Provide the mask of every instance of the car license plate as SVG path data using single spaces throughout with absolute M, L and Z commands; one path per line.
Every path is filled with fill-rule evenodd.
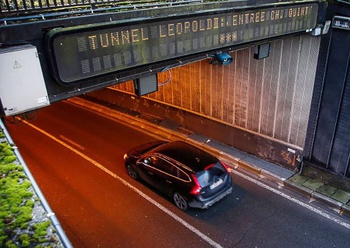
M 219 180 L 211 185 L 210 184 L 210 188 L 211 190 L 215 188 L 223 183 L 223 180 L 220 178 Z

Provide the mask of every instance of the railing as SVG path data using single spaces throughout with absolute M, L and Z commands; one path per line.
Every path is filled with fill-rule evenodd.
M 94 3 L 103 3 L 103 0 L 47 0 L 1 0 L 0 9 L 1 13 L 20 12 L 24 12 L 40 10 L 47 10 L 55 8 L 55 9 L 60 8 L 65 8 L 75 6 L 73 7 L 90 5 Z M 121 2 L 118 0 L 107 1 L 107 3 Z
M 198 2 L 200 1 L 172 0 L 128 0 L 130 1 L 122 0 L 0 0 L 0 15 L 9 17 L 16 15 L 16 16 L 25 15 L 36 13 L 49 12 L 66 11 L 70 9 L 96 9 L 109 7 L 116 6 L 123 6 L 131 8 L 136 5 L 142 6 L 146 6 L 149 4 L 179 4 L 193 2 Z

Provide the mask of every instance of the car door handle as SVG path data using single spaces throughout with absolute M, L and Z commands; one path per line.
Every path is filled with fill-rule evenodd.
M 166 180 L 167 183 L 172 184 L 172 181 Z
M 155 173 L 148 171 L 148 174 L 153 175 Z

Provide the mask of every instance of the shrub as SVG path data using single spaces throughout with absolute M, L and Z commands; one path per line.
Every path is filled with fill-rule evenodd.
M 17 158 L 14 154 L 13 150 L 9 144 L 0 140 L 0 247 L 5 247 L 9 248 L 16 247 L 57 247 L 54 245 L 60 242 L 60 241 L 52 236 L 47 235 L 47 228 L 52 223 L 45 218 L 40 220 L 36 219 L 33 219 L 33 209 L 36 201 L 40 201 L 37 197 L 33 197 L 35 193 L 32 193 L 31 184 L 26 175 L 22 166 L 16 163 Z M 0 138 L 4 137 L 3 133 L 0 128 Z

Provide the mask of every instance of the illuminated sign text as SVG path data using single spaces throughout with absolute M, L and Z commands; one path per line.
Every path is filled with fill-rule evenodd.
M 49 49 L 52 53 L 54 69 L 57 73 L 58 80 L 64 84 L 71 84 L 86 79 L 122 70 L 197 53 L 228 47 L 274 37 L 310 30 L 316 26 L 318 11 L 318 5 L 314 3 L 307 4 L 282 6 L 251 10 L 232 10 L 217 14 L 209 13 L 195 16 L 170 18 L 166 20 L 155 19 L 155 20 L 118 23 L 118 22 L 86 27 L 68 28 L 62 28 L 53 30 L 49 33 L 48 44 Z

